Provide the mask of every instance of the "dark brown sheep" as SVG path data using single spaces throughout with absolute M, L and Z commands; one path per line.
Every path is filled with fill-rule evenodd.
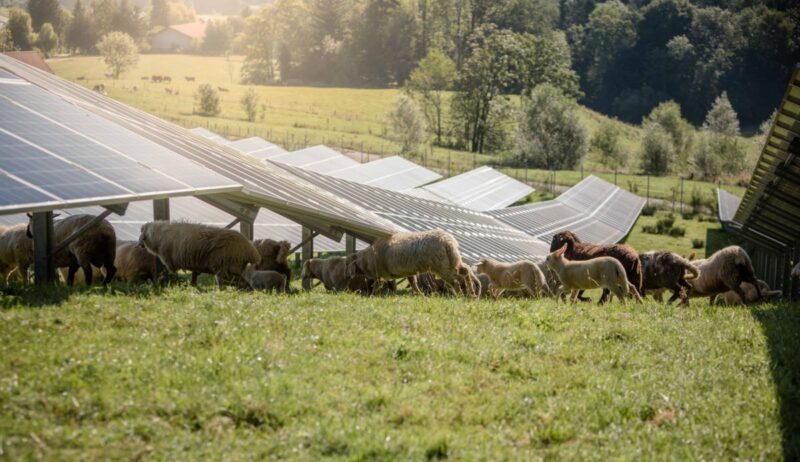
M 623 244 L 600 245 L 582 242 L 575 234 L 569 231 L 562 231 L 553 236 L 551 243 L 550 251 L 554 252 L 567 244 L 565 256 L 570 261 L 582 261 L 604 256 L 612 257 L 619 260 L 625 270 L 627 279 L 641 295 L 642 287 L 642 265 L 637 252 L 633 247 Z M 609 291 L 604 289 L 599 303 L 603 303 L 608 299 Z
M 262 271 L 275 271 L 283 274 L 286 278 L 286 291 L 288 291 L 291 280 L 291 270 L 288 263 L 289 252 L 291 249 L 291 244 L 286 241 L 277 241 L 269 239 L 260 239 L 253 242 L 261 257 L 261 262 L 256 265 L 256 269 Z
M 700 274 L 697 268 L 688 260 L 673 252 L 667 251 L 651 251 L 640 255 L 643 279 L 642 284 L 642 292 L 664 289 L 673 290 L 673 295 L 667 302 L 671 303 L 680 297 L 682 305 L 688 305 L 688 292 L 691 286 L 688 281 L 697 278 Z

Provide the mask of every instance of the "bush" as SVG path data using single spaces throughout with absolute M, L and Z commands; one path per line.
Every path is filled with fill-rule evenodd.
M 258 112 L 258 108 L 259 98 L 257 93 L 253 88 L 249 88 L 246 92 L 242 97 L 240 101 L 242 107 L 245 112 L 247 120 L 250 122 L 255 122 Z
M 642 227 L 642 232 L 649 234 L 660 234 L 655 226 L 654 226 L 647 225 Z
M 641 215 L 646 216 L 654 216 L 657 210 L 656 206 L 652 205 L 646 205 L 642 208 Z
M 695 238 L 693 239 L 692 240 L 692 248 L 695 249 L 699 249 L 704 248 L 705 244 L 704 240 L 702 239 Z
M 665 217 L 658 220 L 656 225 L 657 233 L 660 234 L 668 234 L 670 229 L 672 228 L 675 222 L 675 216 L 672 214 L 670 214 Z
M 669 236 L 674 237 L 681 237 L 685 236 L 686 231 L 685 227 L 676 226 L 678 227 L 673 227 L 669 229 L 668 234 Z
M 210 84 L 203 84 L 198 87 L 195 97 L 198 107 L 196 111 L 199 114 L 205 116 L 217 116 L 220 112 L 220 99 L 217 91 Z

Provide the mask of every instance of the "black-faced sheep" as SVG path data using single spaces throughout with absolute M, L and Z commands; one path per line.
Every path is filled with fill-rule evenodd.
M 754 285 L 744 282 L 740 287 L 745 296 L 745 301 L 734 291 L 728 291 L 717 296 L 716 302 L 728 305 L 739 305 L 747 303 L 752 303 L 758 301 L 759 299 Z M 780 298 L 783 292 L 779 290 L 772 290 L 766 282 L 761 279 L 757 280 L 760 292 L 763 298 L 765 299 Z
M 135 242 L 127 241 L 118 242 L 115 263 L 117 270 L 117 278 L 124 281 L 131 282 L 135 282 L 156 281 L 157 275 L 157 257 Z
M 688 304 L 688 291 L 691 287 L 688 281 L 697 278 L 700 274 L 697 268 L 687 259 L 673 252 L 667 251 L 653 251 L 640 254 L 640 259 L 642 266 L 642 293 L 645 294 L 649 291 L 657 291 L 661 289 L 672 290 L 674 295 L 668 300 L 670 304 L 680 297 L 682 304 Z
M 700 276 L 690 282 L 692 287 L 689 291 L 689 297 L 695 297 L 712 296 L 729 291 L 734 291 L 743 300 L 748 300 L 740 286 L 744 281 L 754 285 L 757 297 L 755 301 L 760 300 L 762 296 L 756 280 L 753 267 L 748 254 L 739 246 L 729 246 L 715 253 L 707 259 L 695 261 L 694 264 L 700 272 Z
M 250 241 L 237 231 L 193 223 L 158 221 L 144 224 L 141 229 L 139 244 L 158 257 L 169 271 L 187 270 L 192 272 L 192 285 L 196 287 L 198 274 L 205 273 L 216 275 L 219 285 L 236 281 L 249 263 L 256 264 L 261 260 L 259 253 Z
M 489 258 L 483 258 L 476 267 L 478 273 L 487 275 L 490 281 L 490 293 L 496 300 L 505 290 L 522 290 L 532 297 L 543 295 L 551 296 L 552 292 L 546 281 L 545 277 L 537 264 L 532 261 L 521 261 L 513 263 L 502 263 Z
M 109 284 L 117 272 L 114 263 L 116 252 L 116 235 L 114 229 L 108 221 L 104 219 L 86 231 L 74 240 L 65 248 L 55 254 L 53 258 L 56 268 L 68 267 L 67 284 L 71 287 L 74 283 L 75 274 L 80 267 L 83 271 L 84 280 L 87 285 L 91 285 L 94 277 L 92 266 L 106 270 L 103 285 Z M 53 240 L 55 244 L 63 241 L 76 231 L 95 219 L 93 215 L 75 215 L 53 222 Z M 32 227 L 29 222 L 27 230 L 27 236 L 33 239 Z
M 33 249 L 32 240 L 26 236 L 27 225 L 21 224 L 5 228 L 0 234 L 0 275 L 6 283 L 14 275 L 19 278 L 24 282 L 28 282 L 28 269 L 33 263 Z
M 583 242 L 573 233 L 568 230 L 555 234 L 551 242 L 550 251 L 554 252 L 567 244 L 565 257 L 571 261 L 578 261 L 587 260 L 602 256 L 612 257 L 618 260 L 625 270 L 627 279 L 636 289 L 637 293 L 641 294 L 642 274 L 642 269 L 638 254 L 633 247 L 623 244 L 599 245 Z M 604 290 L 599 303 L 603 303 L 608 297 L 608 291 Z
M 388 237 L 378 239 L 369 247 L 356 253 L 353 262 L 348 265 L 348 276 L 351 277 L 362 274 L 379 282 L 408 277 L 409 281 L 416 292 L 422 294 L 413 276 L 423 273 L 430 272 L 442 278 L 454 293 L 463 281 L 469 295 L 475 296 L 474 275 L 468 266 L 462 262 L 456 240 L 449 234 L 440 229 L 422 232 L 396 233 Z
M 269 239 L 260 239 L 253 242 L 262 260 L 256 265 L 256 270 L 269 270 L 276 271 L 284 275 L 286 279 L 286 289 L 288 290 L 292 279 L 291 270 L 288 263 L 289 252 L 291 249 L 291 244 L 286 241 L 276 241 Z
M 286 292 L 286 280 L 284 275 L 275 271 L 269 270 L 256 270 L 255 264 L 248 264 L 242 273 L 242 277 L 249 285 L 254 290 L 272 292 L 273 290 L 277 293 Z
M 561 285 L 558 290 L 557 299 L 561 299 L 561 295 L 566 289 L 571 291 L 570 300 L 575 304 L 579 291 L 588 289 L 601 288 L 608 290 L 619 298 L 625 304 L 630 290 L 636 299 L 641 302 L 641 298 L 633 285 L 627 280 L 626 273 L 621 263 L 616 258 L 603 256 L 583 261 L 571 261 L 564 257 L 568 246 L 564 245 L 561 249 L 555 251 L 547 256 L 546 263 L 558 276 Z

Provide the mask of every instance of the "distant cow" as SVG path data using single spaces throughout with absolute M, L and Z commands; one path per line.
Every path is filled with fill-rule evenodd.
M 196 78 L 193 76 L 186 76 L 184 77 L 187 82 L 195 82 Z
M 151 76 L 151 81 L 155 83 L 162 82 L 163 80 L 162 76 L 158 75 L 155 75 Z
M 171 83 L 172 81 L 171 77 L 169 76 L 161 76 L 163 82 L 167 82 Z
M 173 94 L 173 90 L 171 88 L 165 87 L 164 89 L 166 93 L 171 95 Z

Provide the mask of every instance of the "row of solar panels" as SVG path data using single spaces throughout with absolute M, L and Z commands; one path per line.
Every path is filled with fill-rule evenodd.
M 542 237 L 525 233 L 490 215 L 444 202 L 437 202 L 321 174 L 304 168 L 262 161 L 234 149 L 207 141 L 164 121 L 63 80 L 0 56 L 0 109 L 0 155 L 0 214 L 131 202 L 145 199 L 194 195 L 213 205 L 198 209 L 196 199 L 172 199 L 172 216 L 226 225 L 233 216 L 253 218 L 261 208 L 270 210 L 295 223 L 306 226 L 338 240 L 344 232 L 366 241 L 400 230 L 416 231 L 439 227 L 454 234 L 467 261 L 486 256 L 506 261 L 543 256 L 548 250 Z M 136 238 L 139 223 L 132 216 L 152 217 L 148 202 L 130 205 L 129 226 L 120 228 L 122 238 Z M 608 192 L 603 211 L 624 196 L 614 188 L 604 189 L 607 183 L 596 180 L 601 189 L 586 193 L 592 198 Z M 613 221 L 613 213 L 606 211 L 604 217 Z

